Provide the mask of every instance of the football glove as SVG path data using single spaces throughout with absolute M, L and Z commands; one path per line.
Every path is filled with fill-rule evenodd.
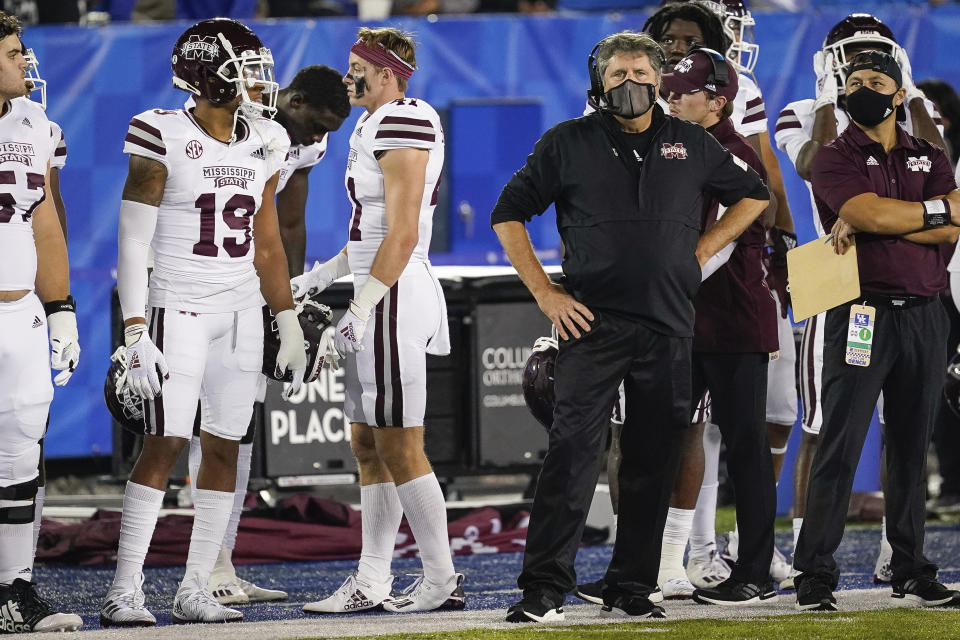
M 162 353 L 151 340 L 146 325 L 141 323 L 128 326 L 125 330 L 125 337 L 127 364 L 127 384 L 133 393 L 138 395 L 145 400 L 150 400 L 160 395 L 162 388 L 161 374 L 164 380 L 169 378 L 169 369 Z
M 280 312 L 275 315 L 280 339 L 280 345 L 276 359 L 277 377 L 282 377 L 288 368 L 292 373 L 292 382 L 286 385 L 281 395 L 284 400 L 288 399 L 299 391 L 303 383 L 303 377 L 307 364 L 307 356 L 304 346 L 304 336 L 296 311 L 291 308 Z
M 48 303 L 44 305 L 47 316 L 51 349 L 51 368 L 60 372 L 54 379 L 54 383 L 58 386 L 65 386 L 70 379 L 79 361 L 80 351 L 74 301 L 71 295 L 65 300 Z

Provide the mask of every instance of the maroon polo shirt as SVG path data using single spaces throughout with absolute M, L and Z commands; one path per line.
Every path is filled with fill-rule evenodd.
M 695 319 L 694 350 L 701 352 L 730 353 L 771 352 L 779 349 L 774 299 L 765 282 L 762 261 L 765 245 L 765 231 L 759 219 L 749 226 L 737 240 L 737 244 L 728 262 L 703 282 L 694 300 L 696 314 Z M 736 132 L 729 117 L 707 130 L 734 155 L 743 160 L 766 181 L 767 177 L 760 158 L 744 137 Z M 715 198 L 707 207 L 703 229 L 708 229 L 716 222 L 719 203 Z
M 897 126 L 897 142 L 888 155 L 881 144 L 869 138 L 853 121 L 841 135 L 819 151 L 813 162 L 811 179 L 816 206 L 824 229 L 829 231 L 837 220 L 839 210 L 849 199 L 864 193 L 874 193 L 878 196 L 912 202 L 919 202 L 945 195 L 956 188 L 954 174 L 943 150 L 927 141 L 910 136 L 902 127 Z M 948 286 L 946 267 L 949 257 L 940 245 L 917 244 L 896 236 L 861 233 L 856 235 L 858 265 L 861 288 L 864 292 L 926 296 L 936 295 Z

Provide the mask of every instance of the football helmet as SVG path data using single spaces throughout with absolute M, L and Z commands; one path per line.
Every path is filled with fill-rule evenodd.
M 724 32 L 731 42 L 725 54 L 733 62 L 743 71 L 752 73 L 758 61 L 759 45 L 754 42 L 753 28 L 756 23 L 746 4 L 746 0 L 696 0 L 702 5 L 711 10 L 720 18 Z
M 145 434 L 144 408 L 142 399 L 130 390 L 126 384 L 127 368 L 126 348 L 121 345 L 110 357 L 111 363 L 108 369 L 104 386 L 104 397 L 105 403 L 114 420 L 127 431 L 141 436 Z
M 274 77 L 274 64 L 272 55 L 252 30 L 239 22 L 228 18 L 215 18 L 202 21 L 188 28 L 177 40 L 171 58 L 174 86 L 218 105 L 226 104 L 241 96 L 241 107 L 246 114 L 272 117 L 276 112 L 276 103 L 279 86 Z M 258 84 L 263 86 L 261 101 L 252 101 L 246 90 Z
M 525 365 L 522 377 L 522 389 L 525 402 L 528 408 L 536 420 L 549 431 L 552 426 L 555 403 L 554 378 L 555 363 L 558 352 L 558 344 L 556 336 L 545 336 L 537 339 Z
M 843 95 L 846 78 L 844 70 L 857 52 L 869 49 L 881 50 L 890 54 L 899 62 L 903 59 L 904 53 L 891 30 L 880 20 L 871 14 L 863 13 L 855 13 L 849 15 L 834 26 L 827 35 L 822 46 L 823 53 L 833 53 L 833 70 L 838 79 L 839 92 Z
M 947 367 L 947 374 L 943 390 L 945 402 L 954 414 L 960 419 L 960 346 L 958 346 L 958 352 L 954 354 Z
M 28 65 L 25 79 L 31 86 L 31 91 L 30 95 L 32 100 L 35 92 L 39 92 L 39 103 L 42 109 L 46 109 L 46 81 L 39 74 L 37 57 L 32 49 L 29 48 L 24 51 L 24 57 Z
M 310 298 L 305 298 L 294 306 L 303 332 L 308 361 L 306 370 L 303 375 L 303 382 L 308 383 L 316 380 L 327 358 L 333 357 L 332 332 L 332 311 L 328 306 L 321 304 Z M 279 378 L 276 371 L 277 356 L 280 348 L 280 335 L 275 316 L 266 304 L 263 308 L 264 330 L 264 349 L 262 373 L 272 379 L 284 382 L 292 382 L 292 372 L 286 369 Z

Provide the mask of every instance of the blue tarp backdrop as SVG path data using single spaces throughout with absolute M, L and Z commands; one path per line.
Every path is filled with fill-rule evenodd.
M 49 82 L 48 115 L 63 126 L 68 146 L 68 163 L 60 178 L 69 218 L 73 292 L 79 302 L 79 319 L 83 357 L 78 372 L 66 388 L 57 388 L 46 451 L 52 457 L 109 454 L 111 446 L 110 423 L 102 399 L 102 384 L 110 350 L 109 304 L 116 258 L 117 211 L 128 159 L 121 152 L 129 117 L 151 107 L 180 108 L 186 95 L 170 86 L 171 46 L 186 24 L 118 24 L 105 27 L 39 27 L 28 29 L 24 41 L 38 53 L 42 72 Z M 641 27 L 648 12 L 532 17 L 478 16 L 390 21 L 417 34 L 419 71 L 413 76 L 408 95 L 424 98 L 439 109 L 448 109 L 452 102 L 475 99 L 532 99 L 539 102 L 540 122 L 532 124 L 531 141 L 552 124 L 582 114 L 587 85 L 586 58 L 595 41 L 616 30 Z M 818 14 L 758 14 L 756 31 L 761 53 L 756 75 L 765 96 L 771 132 L 780 109 L 790 101 L 813 96 L 814 80 L 811 59 L 829 28 L 848 12 L 838 8 Z M 287 83 L 301 66 L 320 63 L 343 69 L 359 23 L 351 19 L 258 22 L 252 26 L 274 54 L 280 84 Z M 960 81 L 960 66 L 955 45 L 960 34 L 960 8 L 884 8 L 878 12 L 910 53 L 916 79 L 936 76 L 951 82 Z M 349 209 L 341 182 L 353 117 L 332 138 L 326 159 L 312 171 L 308 212 L 308 257 L 327 258 L 344 245 Z M 476 210 L 468 245 L 459 244 L 466 222 L 453 197 L 448 208 L 435 214 L 444 217 L 450 238 L 441 245 L 465 249 L 461 255 L 438 255 L 435 261 L 449 264 L 504 261 L 487 222 L 488 211 Z M 448 161 L 457 156 L 457 168 L 467 175 L 471 143 L 497 147 L 507 143 L 491 131 L 473 130 L 462 120 L 454 124 L 459 137 L 448 137 Z M 801 242 L 813 238 L 809 197 L 785 156 L 780 157 Z M 477 148 L 492 175 L 507 176 L 522 164 L 527 148 L 505 154 Z M 556 250 L 558 239 L 552 215 L 536 220 L 531 230 L 539 249 Z M 471 189 L 486 190 L 485 201 L 494 202 L 503 182 L 477 185 L 474 175 Z M 448 166 L 445 175 L 455 185 L 459 175 Z M 863 488 L 877 483 L 865 478 Z

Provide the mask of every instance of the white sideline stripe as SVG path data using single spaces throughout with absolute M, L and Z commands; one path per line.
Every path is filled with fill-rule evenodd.
M 191 636 L 203 640 L 233 640 L 239 637 L 255 637 L 259 640 L 275 640 L 323 637 L 354 637 L 394 633 L 457 632 L 472 629 L 542 629 L 547 625 L 520 625 L 504 622 L 505 609 L 470 610 L 464 611 L 415 613 L 391 615 L 358 615 L 318 616 L 263 622 L 243 622 L 226 625 L 195 625 L 190 628 Z M 764 619 L 801 613 L 795 610 L 795 596 L 792 592 L 781 596 L 777 603 L 742 608 L 699 605 L 690 601 L 669 602 L 666 606 L 667 622 L 674 620 L 701 619 Z M 917 607 L 904 606 L 904 601 L 892 599 L 890 587 L 868 589 L 836 591 L 840 611 L 868 610 Z M 82 640 L 184 640 L 184 629 L 178 625 L 137 629 L 133 634 L 129 629 L 84 631 Z M 600 617 L 600 606 L 568 603 L 564 605 L 565 621 L 555 626 L 621 624 L 630 620 Z M 656 629 L 659 621 L 643 619 L 643 630 Z M 949 617 L 954 610 L 944 610 L 943 614 Z M 951 584 L 951 588 L 959 588 L 960 584 Z M 468 607 L 470 594 L 468 585 Z

